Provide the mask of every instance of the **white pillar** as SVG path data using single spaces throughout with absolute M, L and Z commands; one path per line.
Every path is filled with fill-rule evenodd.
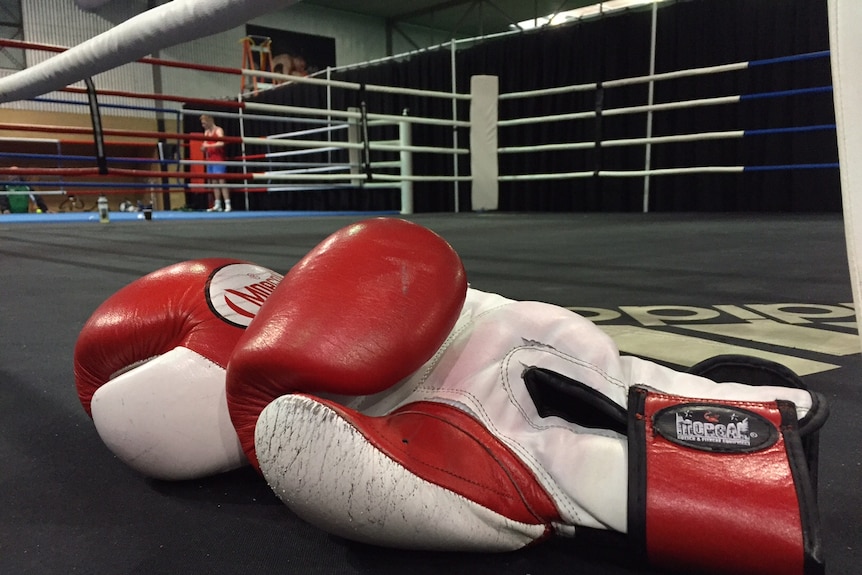
M 857 325 L 862 329 L 862 286 L 860 282 L 860 267 L 862 263 L 862 104 L 862 34 L 858 33 L 862 21 L 862 3 L 858 0 L 828 0 L 828 11 L 830 42 L 830 51 L 837 136 L 845 232 L 852 289 L 856 310 Z
M 477 211 L 496 210 L 499 204 L 498 191 L 498 143 L 497 130 L 499 85 L 498 76 L 480 75 L 471 77 L 470 130 L 470 146 L 472 185 L 472 210 Z

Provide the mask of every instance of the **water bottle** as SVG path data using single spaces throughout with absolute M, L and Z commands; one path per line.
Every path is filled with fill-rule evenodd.
M 100 223 L 109 223 L 109 217 L 108 200 L 104 195 L 100 195 L 97 202 L 98 207 L 99 219 Z

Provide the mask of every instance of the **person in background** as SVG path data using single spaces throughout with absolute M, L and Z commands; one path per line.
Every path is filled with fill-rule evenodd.
M 293 56 L 293 69 L 290 74 L 298 76 L 308 76 L 308 73 L 306 61 L 304 57 L 300 55 L 296 55 L 298 56 Z
M 19 193 L 15 194 L 0 194 L 0 213 L 4 214 L 17 213 L 28 213 L 31 202 L 36 213 L 49 213 L 50 211 L 41 195 L 33 193 L 30 187 L 24 181 L 24 175 L 10 174 L 6 178 L 8 183 L 3 186 L 3 190 L 10 192 L 29 192 L 26 194 Z M 10 170 L 17 170 L 18 166 L 11 166 Z
M 205 139 L 201 146 L 206 161 L 217 163 L 206 164 L 206 173 L 216 175 L 226 173 L 226 167 L 224 162 L 226 158 L 224 142 L 218 138 L 224 137 L 224 132 L 222 128 L 216 125 L 213 116 L 205 114 L 200 116 L 201 124 L 204 130 Z M 214 178 L 209 181 L 220 186 L 214 188 L 214 206 L 207 211 L 231 211 L 231 202 L 228 188 L 224 186 L 225 178 Z
M 288 54 L 280 54 L 273 57 L 273 73 L 288 75 L 292 74 L 294 69 L 292 56 Z M 283 80 L 279 80 L 278 83 L 284 82 Z

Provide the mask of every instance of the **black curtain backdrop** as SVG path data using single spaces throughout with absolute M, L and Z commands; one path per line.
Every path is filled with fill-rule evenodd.
M 648 9 L 483 42 L 456 52 L 457 91 L 468 92 L 471 75 L 499 75 L 501 93 L 595 83 L 600 89 L 500 102 L 500 120 L 645 105 L 649 94 L 646 82 L 622 88 L 601 88 L 603 81 L 648 75 L 652 15 Z M 663 5 L 657 10 L 656 73 L 783 57 L 829 49 L 826 3 L 821 0 L 692 0 Z M 653 211 L 841 211 L 838 169 L 831 168 L 652 176 L 650 180 L 649 209 Z M 707 166 L 762 166 L 837 163 L 836 134 L 831 130 L 652 145 L 652 168 Z M 812 94 L 744 99 L 739 103 L 654 113 L 653 136 L 834 124 L 832 91 Z M 500 211 L 641 211 L 644 197 L 644 178 L 588 177 L 556 181 L 523 181 L 500 184 Z M 660 103 L 831 86 L 829 59 L 825 57 L 655 83 L 654 102 Z M 645 166 L 645 146 L 592 146 L 588 149 L 500 155 L 500 175 L 605 170 L 642 170 Z M 507 146 L 639 138 L 647 134 L 646 114 L 641 113 L 499 128 L 499 146 Z M 337 80 L 451 92 L 451 52 L 441 50 L 334 75 Z M 330 190 L 257 193 L 252 196 L 252 209 L 398 210 L 399 190 Z M 366 92 L 365 97 L 368 112 L 452 118 L 452 100 Z M 451 183 L 415 183 L 414 211 L 441 212 L 470 209 L 470 183 L 461 183 L 457 200 Z M 254 101 L 325 108 L 326 89 L 293 83 L 263 92 Z M 452 147 L 453 128 L 413 125 L 414 145 Z M 415 154 L 414 174 L 450 175 L 454 172 L 452 156 Z M 310 127 L 296 123 L 246 121 L 245 136 L 276 134 Z M 331 94 L 334 110 L 360 105 L 357 92 L 336 89 Z M 347 151 L 303 155 L 302 161 L 347 161 Z M 469 131 L 458 129 L 459 147 L 469 147 Z M 459 157 L 459 174 L 469 174 L 469 157 Z M 467 121 L 470 106 L 458 103 L 458 118 Z M 222 122 L 227 134 L 239 133 L 235 122 Z M 392 154 L 372 156 L 372 160 L 398 158 Z M 331 136 L 346 141 L 346 130 Z M 384 137 L 398 138 L 394 127 Z
M 719 2 L 684 2 L 658 12 L 657 72 L 779 57 L 829 50 L 826 2 L 815 0 L 723 0 Z M 654 193 L 650 208 L 659 211 L 703 210 L 708 211 L 840 211 L 841 204 L 838 169 L 802 170 L 798 169 L 726 175 L 712 174 L 653 178 Z M 715 164 L 757 166 L 838 162 L 835 130 L 745 137 L 739 140 L 707 141 L 653 147 L 655 167 Z M 655 114 L 655 134 L 731 130 L 749 130 L 835 124 L 832 91 L 814 94 L 744 100 L 740 104 Z M 759 66 L 742 71 L 657 83 L 656 103 L 736 94 L 747 95 L 806 88 L 832 86 L 829 57 L 810 60 Z

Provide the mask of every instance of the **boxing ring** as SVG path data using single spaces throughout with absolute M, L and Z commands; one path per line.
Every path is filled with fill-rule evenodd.
M 755 101 L 786 103 L 815 95 L 831 97 L 832 85 L 776 87 L 770 91 L 661 101 L 654 96 L 664 84 L 708 78 L 758 69 L 804 65 L 828 67 L 829 50 L 526 91 L 500 92 L 499 76 L 473 75 L 468 91 L 423 90 L 334 79 L 334 69 L 309 78 L 258 71 L 143 58 L 139 65 L 171 67 L 199 73 L 265 80 L 270 89 L 239 94 L 234 102 L 166 95 L 67 87 L 55 95 L 34 97 L 31 101 L 91 108 L 94 127 L 0 123 L 0 131 L 21 134 L 18 143 L 44 141 L 44 150 L 32 153 L 0 152 L 4 159 L 24 166 L 15 173 L 29 178 L 25 183 L 52 195 L 73 196 L 92 209 L 99 194 L 107 196 L 112 213 L 122 206 L 154 205 L 155 218 L 166 217 L 183 193 L 187 212 L 200 212 L 210 207 L 204 199 L 214 187 L 229 188 L 242 212 L 281 211 L 270 206 L 291 201 L 256 202 L 254 197 L 329 194 L 335 201 L 320 200 L 312 211 L 356 211 L 349 198 L 365 194 L 358 211 L 413 214 L 417 185 L 452 190 L 447 209 L 486 212 L 500 209 L 501 189 L 531 194 L 529 186 L 565 183 L 575 189 L 584 181 L 626 179 L 628 189 L 641 188 L 640 211 L 651 212 L 651 188 L 658 178 L 691 175 L 722 176 L 758 172 L 837 172 L 838 161 L 822 161 L 823 154 L 795 163 L 788 160 L 773 163 L 746 156 L 746 164 L 667 165 L 662 149 L 715 143 L 734 147 L 740 141 L 785 138 L 791 148 L 801 136 L 834 139 L 835 123 L 754 127 L 735 125 L 709 131 L 669 132 L 685 121 L 667 120 L 675 115 L 709 114 Z M 208 163 L 197 148 L 204 139 L 196 120 L 202 114 L 212 115 L 227 128 L 222 141 L 229 153 L 224 185 L 212 183 L 203 176 Z M 136 115 L 161 128 L 152 130 L 99 127 L 99 117 L 119 111 Z M 534 108 L 549 99 L 597 103 L 590 108 L 559 109 L 559 103 L 547 106 L 551 112 L 528 116 L 518 112 L 526 101 Z M 646 100 L 623 106 L 602 106 L 598 100 L 635 87 Z M 135 155 L 95 156 L 68 152 L 89 142 L 102 148 L 135 150 Z M 58 52 L 62 48 L 2 40 L 0 46 Z M 558 123 L 565 138 L 544 142 L 540 129 Z M 411 110 L 428 109 L 435 100 L 451 112 L 422 115 Z M 429 155 L 441 158 L 419 167 Z M 157 201 L 174 193 L 174 202 Z M 453 61 L 452 86 L 458 73 Z
M 109 114 L 113 109 L 170 116 L 177 128 L 205 113 L 234 124 L 236 134 L 216 139 L 236 148 L 238 153 L 223 163 L 228 167 L 224 185 L 204 182 L 203 172 L 208 163 L 196 148 L 204 139 L 203 134 L 145 130 L 138 130 L 2 123 L 0 130 L 23 133 L 46 133 L 92 137 L 91 144 L 112 147 L 124 144 L 140 148 L 143 157 L 100 157 L 65 153 L 70 146 L 88 144 L 87 140 L 50 139 L 57 148 L 50 153 L 3 153 L 10 161 L 28 165 L 12 172 L 0 170 L 0 175 L 36 176 L 37 180 L 11 180 L 9 184 L 27 184 L 35 188 L 50 186 L 69 196 L 75 188 L 78 196 L 107 195 L 114 209 L 114 199 L 141 191 L 203 193 L 216 186 L 245 194 L 247 211 L 249 193 L 349 189 L 394 189 L 400 191 L 400 214 L 412 214 L 412 186 L 414 181 L 453 182 L 470 180 L 469 176 L 416 175 L 411 171 L 413 153 L 467 155 L 468 149 L 416 145 L 411 142 L 411 125 L 418 124 L 448 128 L 468 128 L 470 122 L 409 116 L 406 110 L 400 115 L 373 113 L 359 107 L 339 110 L 334 109 L 276 105 L 244 100 L 242 94 L 235 103 L 164 95 L 105 90 L 92 95 L 162 104 L 158 107 L 100 102 L 97 114 Z M 147 58 L 141 62 L 150 65 L 164 65 L 232 76 L 264 76 L 276 83 L 287 81 L 326 86 L 327 90 L 334 89 L 450 99 L 454 95 L 403 89 L 398 87 L 367 85 L 293 77 L 257 71 L 177 63 Z M 269 120 L 295 128 L 268 135 L 250 133 L 249 127 Z M 32 100 L 81 107 L 91 105 L 87 100 L 38 96 Z M 0 41 L 0 45 L 54 51 L 58 49 L 15 41 Z M 61 90 L 65 94 L 84 95 L 87 90 L 71 87 Z M 48 142 L 49 140 L 27 137 L 9 142 Z M 169 146 L 182 152 L 171 157 L 164 151 Z M 469 100 L 469 94 L 454 97 Z
M 790 98 L 811 94 L 832 92 L 832 86 L 819 86 L 759 93 L 731 95 L 663 103 L 652 103 L 655 82 L 745 70 L 753 67 L 778 65 L 815 59 L 828 60 L 829 51 L 811 53 L 656 74 L 646 76 L 605 81 L 600 87 L 607 90 L 640 84 L 649 84 L 649 101 L 642 105 L 502 120 L 497 125 L 504 128 L 547 122 L 564 122 L 576 120 L 595 120 L 599 115 L 610 118 L 636 114 L 647 114 L 646 134 L 642 137 L 519 146 L 499 147 L 499 154 L 532 153 L 572 150 L 592 150 L 632 146 L 644 149 L 644 168 L 639 170 L 596 169 L 571 172 L 507 174 L 498 179 L 504 182 L 535 181 L 600 177 L 613 178 L 639 178 L 643 180 L 643 212 L 649 211 L 649 195 L 650 177 L 657 176 L 700 173 L 715 174 L 740 173 L 746 171 L 767 171 L 823 169 L 834 170 L 838 168 L 838 162 L 770 165 L 709 165 L 660 168 L 652 165 L 652 148 L 661 144 L 725 140 L 772 135 L 826 131 L 835 132 L 835 124 L 825 124 L 757 129 L 741 129 L 668 135 L 652 135 L 652 118 L 655 113 L 698 108 L 707 114 L 711 106 L 735 105 L 748 100 Z M 543 97 L 599 89 L 598 82 L 549 89 L 504 94 L 499 97 L 501 101 Z

